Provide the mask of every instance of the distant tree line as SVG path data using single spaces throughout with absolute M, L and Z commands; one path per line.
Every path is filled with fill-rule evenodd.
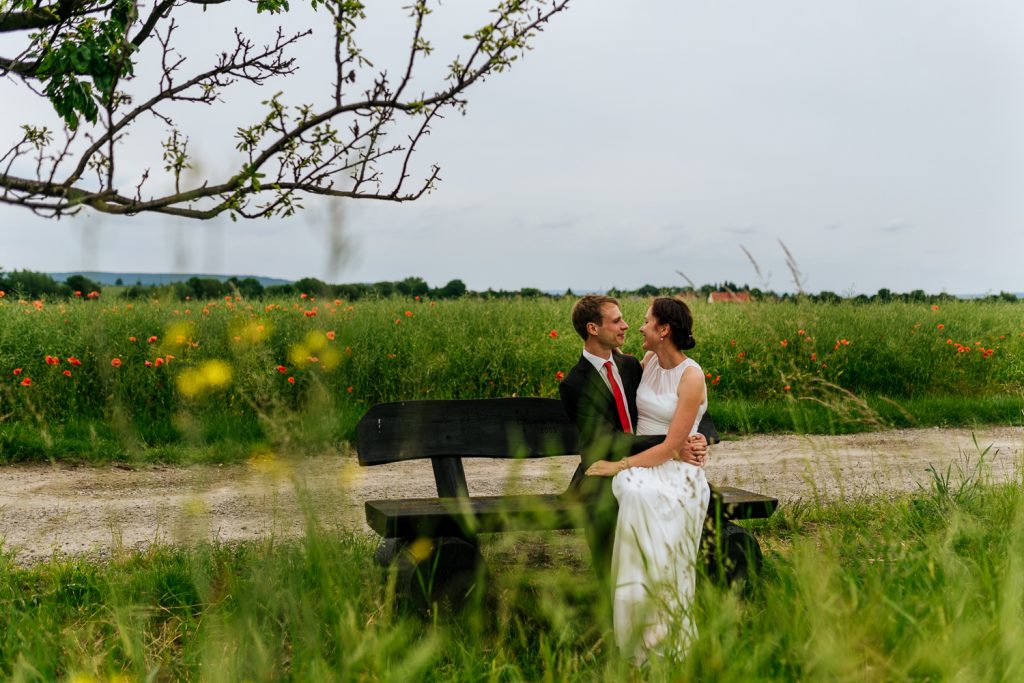
M 151 299 L 204 300 L 235 296 L 252 299 L 306 295 L 310 297 L 351 301 L 370 298 L 405 297 L 409 298 L 452 299 L 470 296 L 487 299 L 576 297 L 571 288 L 561 295 L 535 289 L 470 291 L 461 279 L 451 280 L 442 287 L 433 288 L 421 277 L 408 277 L 399 281 L 383 281 L 374 283 L 330 284 L 315 278 L 302 278 L 291 283 L 265 286 L 254 277 L 225 279 L 192 277 L 182 282 L 159 285 L 144 285 L 139 282 L 126 286 L 118 279 L 116 296 L 128 299 Z M 699 287 L 658 287 L 648 284 L 633 290 L 611 289 L 607 294 L 618 297 L 680 296 L 704 300 L 713 292 L 747 292 L 752 300 L 783 302 L 808 301 L 826 303 L 849 301 L 856 303 L 934 303 L 957 300 L 956 296 L 944 293 L 930 294 L 918 289 L 905 293 L 897 293 L 885 288 L 872 295 L 861 294 L 844 296 L 828 290 L 815 293 L 778 293 L 725 281 Z M 6 272 L 0 270 L 0 292 L 27 299 L 51 298 L 96 298 L 103 290 L 102 285 L 80 274 L 73 275 L 59 283 L 48 274 L 26 270 Z M 981 297 L 976 300 L 1014 302 L 1020 300 L 1015 293 L 1001 292 Z
M 71 297 L 95 298 L 103 290 L 101 285 L 79 274 L 70 276 L 63 282 L 58 282 L 48 274 L 26 270 L 7 272 L 0 270 L 0 291 L 25 298 L 38 299 L 44 297 L 50 298 Z M 88 296 L 93 293 L 93 297 Z

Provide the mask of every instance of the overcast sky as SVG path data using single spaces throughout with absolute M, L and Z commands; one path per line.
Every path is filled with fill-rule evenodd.
M 468 114 L 441 121 L 420 153 L 418 172 L 437 162 L 443 179 L 434 193 L 410 205 L 352 201 L 335 211 L 315 202 L 297 219 L 250 222 L 194 222 L 156 216 L 114 218 L 92 214 L 53 223 L 12 207 L 0 207 L 0 269 L 200 272 L 366 282 L 420 276 L 436 287 L 459 277 L 472 289 L 537 287 L 554 290 L 685 284 L 678 270 L 698 284 L 727 280 L 780 290 L 794 288 L 779 241 L 786 243 L 803 274 L 805 289 L 872 293 L 880 288 L 960 293 L 1024 291 L 1024 84 L 1024 4 L 1017 0 L 791 0 L 659 1 L 577 0 L 539 36 L 525 60 L 470 92 Z M 481 24 L 480 1 L 446 2 L 428 32 L 440 49 L 434 67 L 444 66 L 466 32 Z M 229 140 L 238 116 L 254 117 L 251 103 L 231 99 L 217 114 L 228 127 L 202 142 L 207 169 L 231 157 L 233 142 L 217 152 L 213 143 Z M 0 130 L 4 150 L 33 105 L 4 80 Z M 369 25 L 362 44 L 369 53 L 401 57 L 403 35 L 382 23 Z M 314 89 L 327 71 L 314 66 L 258 95 Z M 253 24 L 251 5 L 212 6 L 203 19 Z M 331 258 L 331 228 L 341 216 L 346 259 Z M 759 277 L 741 245 L 758 261 Z M 289 21 L 307 21 L 299 11 Z

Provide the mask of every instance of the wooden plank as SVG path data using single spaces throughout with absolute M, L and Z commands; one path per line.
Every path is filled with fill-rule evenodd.
M 365 504 L 367 523 L 383 537 L 454 536 L 470 537 L 475 534 L 508 531 L 579 528 L 585 525 L 588 513 L 584 504 L 561 495 L 502 496 L 459 498 L 402 499 L 369 501 Z M 717 487 L 713 493 L 714 504 L 709 510 L 709 516 L 720 516 L 726 519 L 750 519 L 770 516 L 777 505 L 776 499 L 732 487 Z
M 531 458 L 578 453 L 578 435 L 575 426 L 569 421 L 559 400 L 535 398 L 502 398 L 467 400 L 430 400 L 377 404 L 366 413 L 357 426 L 356 441 L 360 465 L 372 465 L 426 458 L 457 457 Z M 704 414 L 698 429 L 713 444 L 720 440 L 710 415 Z
M 368 524 L 383 537 L 455 536 L 470 537 L 478 533 L 488 533 L 504 531 L 577 528 L 584 524 L 586 511 L 584 505 L 556 494 L 542 495 L 500 496 L 469 498 L 440 498 L 368 501 L 365 505 Z
M 358 423 L 356 439 L 360 464 L 369 465 L 416 459 L 450 456 L 461 457 L 536 457 L 570 454 L 578 451 L 576 428 L 568 419 L 559 401 L 554 399 L 522 398 L 501 399 L 414 401 L 374 405 Z
M 708 514 L 712 516 L 720 516 L 725 519 L 753 519 L 770 517 L 778 506 L 778 499 L 728 486 L 712 486 L 712 499 Z

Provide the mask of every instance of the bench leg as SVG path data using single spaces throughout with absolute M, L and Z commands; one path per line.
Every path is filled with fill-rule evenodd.
M 461 538 L 442 537 L 411 539 L 383 539 L 374 557 L 378 564 L 396 572 L 396 598 L 401 606 L 409 611 L 429 615 L 435 604 L 442 610 L 459 611 L 469 603 L 483 596 L 486 579 L 486 565 L 476 543 Z
M 763 554 L 757 538 L 747 529 L 726 520 L 717 525 L 712 524 L 710 517 L 705 527 L 702 544 L 707 564 L 708 575 L 715 581 L 731 586 L 738 583 L 745 584 L 760 571 L 763 561 Z

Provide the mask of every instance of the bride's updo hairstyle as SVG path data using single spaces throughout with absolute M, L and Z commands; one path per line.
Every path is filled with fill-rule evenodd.
M 680 299 L 665 297 L 659 297 L 654 300 L 651 307 L 652 314 L 659 324 L 668 324 L 670 329 L 670 338 L 677 348 L 684 351 L 694 348 L 696 343 L 692 333 L 693 323 L 693 316 L 687 304 Z

